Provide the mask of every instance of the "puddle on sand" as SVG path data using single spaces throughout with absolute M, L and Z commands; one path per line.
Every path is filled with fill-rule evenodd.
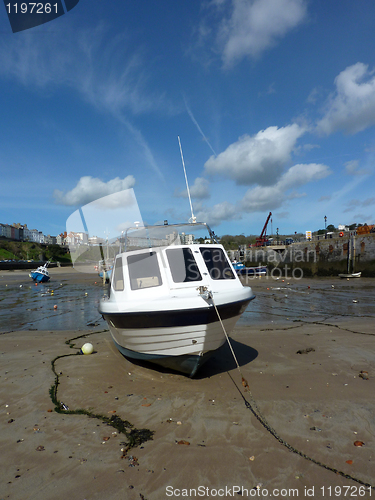
M 36 285 L 32 282 L 25 284 L 10 284 L 6 287 L 2 287 L 0 293 L 0 332 L 22 329 L 53 330 L 63 330 L 90 329 L 96 323 L 106 326 L 98 312 L 99 299 L 103 296 L 104 290 L 101 286 L 90 286 L 86 284 L 55 284 L 49 283 Z
M 256 295 L 256 299 L 250 303 L 247 309 L 238 322 L 239 326 L 289 320 L 297 320 L 312 321 L 328 317 L 375 317 L 375 280 L 370 278 L 362 278 L 347 280 L 343 280 L 335 278 L 317 279 L 289 282 L 278 280 L 268 280 L 266 286 L 256 290 L 256 282 L 253 286 Z
M 256 281 L 250 283 L 256 296 L 238 322 L 237 326 L 281 322 L 296 320 L 315 321 L 331 317 L 375 317 L 375 280 L 370 278 L 353 279 L 348 281 L 335 278 L 318 278 L 286 281 L 262 278 L 262 282 L 257 285 Z M 91 329 L 96 322 L 103 327 L 108 326 L 98 313 L 99 302 L 107 288 L 99 285 L 72 283 L 63 279 L 61 283 L 51 283 L 34 285 L 32 281 L 15 282 L 0 286 L 0 332 L 22 329 L 59 330 Z

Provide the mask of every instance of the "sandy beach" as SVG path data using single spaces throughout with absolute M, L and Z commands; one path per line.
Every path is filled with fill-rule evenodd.
M 126 360 L 114 347 L 105 323 L 96 311 L 98 301 L 104 290 L 97 275 L 79 273 L 69 268 L 51 269 L 51 283 L 35 287 L 25 271 L 0 271 L 0 397 L 1 469 L 0 500 L 68 499 L 77 500 L 102 499 L 231 498 L 241 496 L 247 498 L 318 498 L 375 497 L 375 280 L 361 279 L 348 281 L 337 278 L 286 280 L 256 279 L 249 281 L 257 297 L 250 305 L 230 338 L 240 367 L 239 371 L 227 344 L 215 353 L 194 379 Z M 57 400 L 71 410 L 81 409 L 110 419 L 114 416 L 131 423 L 134 435 L 148 436 L 142 429 L 151 430 L 152 438 L 127 450 L 128 437 L 100 419 L 83 414 L 57 413 L 50 392 L 54 386 Z M 77 354 L 85 341 L 93 344 L 95 352 L 86 356 Z M 242 375 L 251 389 L 247 391 L 241 383 Z

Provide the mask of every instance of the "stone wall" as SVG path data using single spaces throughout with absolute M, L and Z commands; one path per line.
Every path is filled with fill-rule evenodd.
M 270 269 L 277 267 L 282 269 L 286 267 L 290 270 L 301 269 L 305 275 L 334 275 L 347 271 L 348 259 L 349 237 L 340 237 L 298 242 L 286 246 L 282 245 L 271 247 L 253 247 L 246 250 L 244 260 L 247 266 L 253 266 L 266 263 Z M 353 265 L 356 272 L 361 271 L 364 276 L 375 276 L 375 233 L 354 236 L 352 240 L 352 246 L 350 250 L 351 266 Z M 228 251 L 229 258 L 239 260 L 239 252 Z

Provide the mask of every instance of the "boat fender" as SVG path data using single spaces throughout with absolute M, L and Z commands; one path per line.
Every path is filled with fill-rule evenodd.
M 342 233 L 341 231 L 339 234 L 340 237 L 343 237 L 344 235 L 343 231 Z

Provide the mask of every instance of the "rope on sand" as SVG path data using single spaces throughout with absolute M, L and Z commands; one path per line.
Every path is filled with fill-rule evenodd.
M 67 354 L 56 356 L 51 362 L 52 370 L 55 376 L 55 381 L 49 391 L 50 397 L 52 402 L 55 406 L 54 411 L 61 414 L 85 415 L 90 418 L 100 419 L 105 424 L 114 428 L 120 433 L 125 435 L 128 440 L 123 451 L 121 458 L 125 457 L 127 452 L 132 448 L 137 447 L 148 440 L 152 440 L 154 432 L 148 429 L 137 429 L 128 421 L 121 418 L 117 415 L 105 416 L 107 415 L 97 414 L 89 410 L 80 408 L 73 410 L 57 398 L 58 389 L 60 382 L 60 373 L 57 372 L 56 366 L 56 362 L 61 359 L 66 357 L 80 355 L 78 350 L 71 354 Z M 75 345 L 72 341 L 85 338 L 90 335 L 103 333 L 109 331 L 105 329 L 100 331 L 89 332 L 70 339 L 65 342 L 70 348 L 75 349 Z
M 232 381 L 239 392 L 244 401 L 246 408 L 248 408 L 267 431 L 284 446 L 292 452 L 313 463 L 329 471 L 358 483 L 365 487 L 370 488 L 375 490 L 375 486 L 372 485 L 332 467 L 329 466 L 311 457 L 300 451 L 293 446 L 286 442 L 268 422 L 259 409 L 248 384 L 242 373 L 224 325 L 222 321 L 211 292 L 209 292 L 210 296 L 218 317 L 220 323 L 238 369 L 241 376 L 242 384 L 249 397 L 250 401 L 248 401 L 232 377 L 229 372 L 227 372 Z

